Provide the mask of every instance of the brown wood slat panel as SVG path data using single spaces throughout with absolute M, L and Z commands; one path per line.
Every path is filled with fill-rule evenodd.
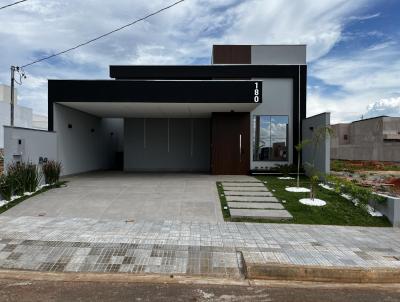
M 211 166 L 212 174 L 224 175 L 225 174 L 248 174 L 250 169 L 250 113 L 213 113 L 212 120 L 212 153 Z M 242 136 L 241 150 L 240 151 L 239 135 Z
M 213 45 L 213 64 L 251 64 L 251 45 Z

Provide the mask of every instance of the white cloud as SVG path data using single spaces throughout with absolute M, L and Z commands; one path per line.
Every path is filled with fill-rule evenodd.
M 381 99 L 376 101 L 372 103 L 367 106 L 367 111 L 365 115 L 367 117 L 372 117 L 376 116 L 385 115 L 400 116 L 400 96 L 398 97 L 394 97 L 386 99 Z
M 332 122 L 345 122 L 360 118 L 363 115 L 367 115 L 369 110 L 368 106 L 372 103 L 383 98 L 390 98 L 400 95 L 400 87 L 398 77 L 400 73 L 400 60 L 398 47 L 397 43 L 390 43 L 390 44 L 377 50 L 366 49 L 348 53 L 344 56 L 322 59 L 311 65 L 310 74 L 321 81 L 326 85 L 335 87 L 335 91 L 331 93 L 327 93 L 325 88 L 312 89 L 308 91 L 308 116 L 323 111 L 331 111 Z M 385 112 L 390 113 L 391 108 L 389 106 Z M 391 114 L 396 114 L 395 106 Z
M 375 14 L 359 16 L 351 16 L 349 19 L 349 20 L 362 21 L 376 18 L 380 16 L 382 14 L 378 13 L 375 13 Z
M 55 78 L 108 78 L 108 64 L 188 64 L 200 60 L 207 61 L 210 56 L 212 44 L 223 43 L 267 44 L 278 43 L 308 43 L 308 61 L 314 61 L 327 54 L 340 39 L 345 22 L 365 8 L 366 0 L 337 0 L 325 1 L 303 0 L 294 1 L 288 0 L 250 0 L 246 1 L 234 0 L 190 0 L 158 15 L 97 42 L 50 61 L 37 64 L 26 70 L 29 77 L 20 88 L 21 103 L 33 107 L 36 112 L 47 112 L 47 83 L 42 79 Z M 82 1 L 77 0 L 61 1 L 32 0 L 0 12 L 0 40 L 13 42 L 4 44 L 0 61 L 0 82 L 9 83 L 9 67 L 13 64 L 24 64 L 43 56 L 68 48 L 141 17 L 166 5 L 166 1 L 159 0 L 149 1 L 129 0 L 107 1 L 90 0 Z

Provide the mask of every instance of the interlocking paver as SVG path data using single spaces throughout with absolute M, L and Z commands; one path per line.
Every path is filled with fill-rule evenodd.
M 0 269 L 24 269 L 45 271 L 84 272 L 111 272 L 140 273 L 149 272 L 167 274 L 190 274 L 237 277 L 239 272 L 236 251 L 242 251 L 246 263 L 272 263 L 369 268 L 373 267 L 400 268 L 400 230 L 395 228 L 383 228 L 307 225 L 240 223 L 227 222 L 219 223 L 210 223 L 171 221 L 144 221 L 131 223 L 109 220 L 54 218 L 46 217 L 30 217 L 8 218 L 0 215 Z

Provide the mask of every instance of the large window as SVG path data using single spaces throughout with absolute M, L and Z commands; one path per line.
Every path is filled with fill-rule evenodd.
M 253 117 L 253 161 L 288 161 L 288 116 L 275 116 L 262 115 Z

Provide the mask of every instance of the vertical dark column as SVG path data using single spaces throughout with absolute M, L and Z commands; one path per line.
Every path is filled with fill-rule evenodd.
M 297 160 L 298 156 L 297 151 L 295 147 L 302 139 L 301 135 L 302 125 L 302 121 L 306 116 L 306 101 L 307 93 L 306 89 L 307 85 L 307 65 L 299 65 L 298 68 L 293 77 L 293 131 L 293 164 L 297 164 Z
M 260 136 L 260 116 L 255 116 L 255 135 L 254 146 L 253 146 L 255 154 L 258 156 L 259 152 L 259 148 Z M 252 122 L 251 126 L 253 124 Z M 253 159 L 254 161 L 254 158 Z M 258 161 L 258 158 L 257 159 Z
M 53 103 L 49 98 L 48 103 L 48 131 L 53 131 L 54 129 L 54 107 Z

